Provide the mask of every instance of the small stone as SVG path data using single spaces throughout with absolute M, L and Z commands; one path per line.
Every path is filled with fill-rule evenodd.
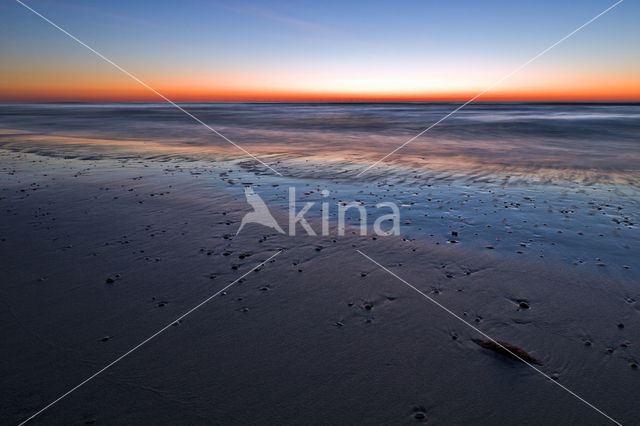
M 452 236 L 456 237 L 458 236 L 458 232 L 456 231 L 452 231 L 451 234 Z
M 624 324 L 620 323 L 616 326 L 620 329 L 624 328 Z
M 339 321 L 335 323 L 336 326 L 341 327 L 344 325 L 342 322 Z
M 106 283 L 111 284 L 115 282 L 115 280 L 113 278 L 109 277 L 106 279 Z
M 520 308 L 525 309 L 529 309 L 530 306 L 529 306 L 527 302 L 523 301 L 520 301 L 519 304 Z
M 491 245 L 487 245 L 486 248 L 489 249 L 494 249 L 494 246 Z
M 631 361 L 630 366 L 633 369 L 637 369 L 638 367 L 637 363 L 633 362 L 632 363 Z
M 106 341 L 110 340 L 111 336 L 104 336 L 101 340 L 102 342 L 106 342 Z
M 511 359 L 531 364 L 540 364 L 540 362 L 521 348 L 503 341 L 484 340 L 478 339 L 471 339 L 477 344 L 484 348 Z
M 366 310 L 370 310 L 372 309 L 372 305 L 370 304 L 366 304 L 363 306 Z
M 164 307 L 166 304 L 167 303 L 162 301 L 160 302 L 159 302 L 157 306 L 160 307 Z
M 426 417 L 424 413 L 420 412 L 418 412 L 414 414 L 414 418 L 418 420 L 422 420 Z

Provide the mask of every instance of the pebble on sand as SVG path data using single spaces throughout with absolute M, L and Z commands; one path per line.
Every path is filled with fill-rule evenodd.
M 477 339 L 471 339 L 477 344 L 484 348 L 514 360 L 527 363 L 540 365 L 539 361 L 522 349 L 516 346 L 503 341 L 497 341 Z

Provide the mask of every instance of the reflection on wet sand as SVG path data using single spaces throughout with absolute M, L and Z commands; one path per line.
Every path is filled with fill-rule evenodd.
M 504 183 L 528 181 L 542 182 L 560 180 L 589 184 L 598 182 L 638 185 L 640 174 L 640 125 L 640 106 L 631 104 L 490 104 L 470 106 L 391 156 L 374 171 L 362 176 L 365 181 L 382 177 L 420 175 L 432 178 L 455 176 L 474 182 L 490 180 Z M 406 104 L 190 104 L 184 106 L 250 152 L 283 169 L 291 177 L 351 177 L 370 164 L 378 160 L 450 110 L 454 104 L 410 103 Z M 195 160 L 227 160 L 242 159 L 244 154 L 203 127 L 190 122 L 167 106 L 160 104 L 43 104 L 39 105 L 2 105 L 0 109 L 4 119 L 0 131 L 0 145 L 10 150 L 82 158 L 140 158 Z

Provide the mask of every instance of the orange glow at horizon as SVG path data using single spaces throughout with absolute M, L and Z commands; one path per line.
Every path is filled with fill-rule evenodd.
M 280 102 L 293 101 L 323 102 L 328 101 L 346 102 L 373 101 L 467 101 L 494 82 L 487 72 L 475 71 L 475 79 L 463 79 L 463 75 L 456 75 L 451 78 L 440 76 L 403 75 L 397 78 L 385 74 L 375 77 L 359 77 L 353 72 L 344 76 L 304 73 L 287 75 L 283 73 L 266 73 L 258 75 L 240 74 L 217 76 L 179 75 L 173 78 L 156 76 L 141 79 L 171 100 L 183 102 L 232 101 Z M 163 102 L 161 97 L 124 75 L 108 69 L 83 74 L 62 69 L 20 74 L 15 68 L 6 72 L 0 72 L 0 102 L 96 101 L 115 102 Z M 560 71 L 552 72 L 537 70 L 507 81 L 480 97 L 477 101 L 640 101 L 640 80 L 632 73 L 605 76 L 594 73 L 579 75 Z

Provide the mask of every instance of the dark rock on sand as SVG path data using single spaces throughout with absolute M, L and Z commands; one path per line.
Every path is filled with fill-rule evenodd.
M 486 349 L 490 350 L 506 357 L 517 361 L 540 365 L 541 363 L 532 356 L 522 349 L 518 347 L 503 341 L 495 341 L 479 339 L 471 339 L 477 344 Z

